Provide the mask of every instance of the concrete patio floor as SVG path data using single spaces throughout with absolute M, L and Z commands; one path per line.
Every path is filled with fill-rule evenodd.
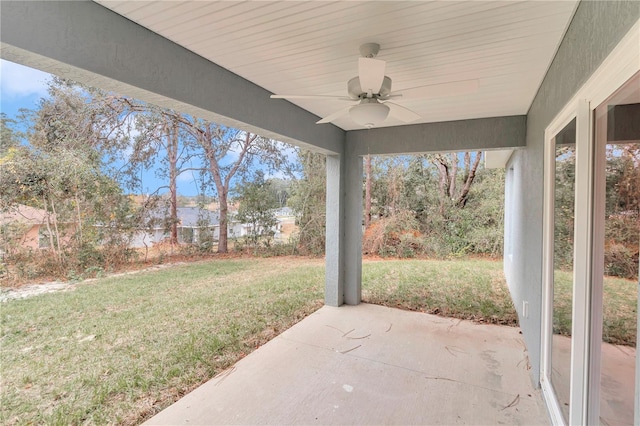
M 240 361 L 233 367 L 195 390 L 148 421 L 147 424 L 367 424 L 548 424 L 548 417 L 539 391 L 534 389 L 529 377 L 525 347 L 518 328 L 487 325 L 367 304 L 337 308 L 325 306 Z

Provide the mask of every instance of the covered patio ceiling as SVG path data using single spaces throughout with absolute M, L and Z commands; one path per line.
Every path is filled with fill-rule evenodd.
M 376 42 L 382 46 L 377 58 L 386 61 L 386 73 L 393 81 L 392 91 L 464 80 L 478 80 L 479 86 L 477 92 L 460 95 L 444 94 L 427 99 L 397 100 L 399 104 L 417 112 L 422 117 L 411 124 L 526 114 L 573 15 L 578 1 L 480 1 L 470 2 L 448 1 L 351 2 L 279 1 L 244 2 L 222 1 L 120 1 L 98 0 L 100 4 L 167 39 L 273 93 L 345 96 L 347 80 L 357 75 L 360 44 Z M 345 107 L 344 102 L 333 100 L 305 100 L 291 101 L 320 118 Z M 347 116 L 334 122 L 340 129 L 351 130 L 361 128 Z M 390 117 L 381 126 L 395 126 L 405 124 Z

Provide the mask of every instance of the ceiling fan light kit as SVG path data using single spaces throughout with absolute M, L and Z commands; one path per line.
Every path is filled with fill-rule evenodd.
M 386 65 L 384 60 L 375 59 L 381 47 L 376 43 L 366 43 L 360 46 L 360 52 L 361 56 L 358 60 L 358 76 L 351 78 L 347 83 L 347 97 L 327 95 L 270 95 L 274 99 L 332 99 L 351 102 L 359 101 L 357 105 L 339 110 L 323 118 L 316 123 L 320 124 L 332 122 L 348 115 L 353 122 L 368 129 L 379 125 L 385 121 L 389 115 L 400 121 L 407 123 L 413 122 L 422 118 L 419 114 L 405 107 L 388 101 L 392 99 L 424 99 L 441 96 L 456 95 L 474 92 L 478 87 L 478 80 L 455 81 L 405 89 L 399 92 L 391 92 L 392 80 L 384 74 Z
M 354 122 L 366 128 L 372 128 L 383 122 L 388 117 L 390 108 L 386 105 L 379 102 L 375 99 L 363 99 L 363 101 L 359 104 L 350 108 L 349 115 Z

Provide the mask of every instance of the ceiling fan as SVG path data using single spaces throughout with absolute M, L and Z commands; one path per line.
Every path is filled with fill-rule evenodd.
M 477 79 L 449 82 L 406 89 L 396 92 L 391 92 L 392 80 L 384 74 L 386 64 L 385 60 L 375 59 L 380 49 L 379 43 L 367 43 L 360 46 L 361 56 L 358 61 L 358 76 L 351 78 L 347 83 L 347 96 L 315 95 L 270 95 L 275 99 L 333 99 L 358 103 L 341 109 L 318 121 L 317 124 L 328 123 L 347 115 L 356 123 L 367 128 L 375 127 L 387 119 L 389 115 L 404 122 L 409 123 L 417 120 L 422 117 L 415 112 L 389 100 L 422 99 L 443 96 L 450 96 L 475 92 L 478 88 L 479 83 Z

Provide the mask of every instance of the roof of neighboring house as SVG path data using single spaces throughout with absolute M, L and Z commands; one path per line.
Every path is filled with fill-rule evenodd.
M 19 205 L 11 207 L 8 211 L 0 212 L 0 223 L 6 223 L 17 222 L 27 224 L 37 225 L 46 223 L 48 215 L 52 221 L 55 215 L 49 213 L 45 210 L 19 204 Z
M 291 207 L 286 206 L 281 208 L 277 209 L 274 210 L 274 214 L 278 217 L 284 217 L 295 216 L 295 213 Z
M 219 225 L 219 213 L 197 207 L 177 207 L 177 216 L 179 220 L 179 226 L 186 227 L 199 227 L 198 220 L 202 219 L 210 226 L 214 226 Z M 149 217 L 160 222 L 169 217 L 169 210 L 168 206 L 162 206 L 149 211 L 148 213 Z
M 207 223 L 210 225 L 219 225 L 219 213 L 208 210 L 201 209 L 196 207 L 177 207 L 177 214 L 180 221 L 180 226 L 191 227 L 197 227 L 199 219 L 203 219 Z

